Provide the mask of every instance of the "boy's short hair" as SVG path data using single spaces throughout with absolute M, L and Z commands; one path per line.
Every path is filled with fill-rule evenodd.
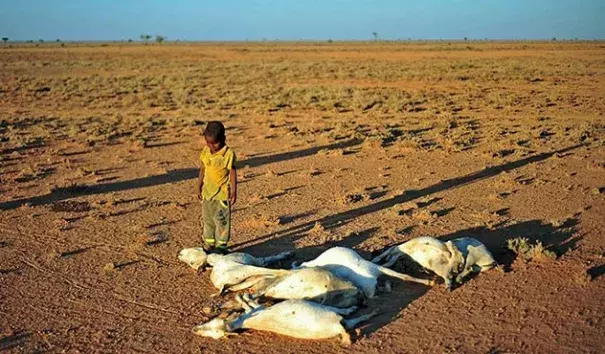
M 225 128 L 223 124 L 221 122 L 217 121 L 209 121 L 203 133 L 204 137 L 205 136 L 224 143 L 226 138 L 225 135 Z

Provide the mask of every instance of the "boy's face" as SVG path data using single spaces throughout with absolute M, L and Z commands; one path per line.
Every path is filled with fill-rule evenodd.
M 217 139 L 207 136 L 205 136 L 206 145 L 207 145 L 212 153 L 214 153 L 218 151 L 223 147 L 223 143 Z

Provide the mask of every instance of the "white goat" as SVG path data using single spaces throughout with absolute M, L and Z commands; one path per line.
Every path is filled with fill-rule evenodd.
M 340 278 L 331 272 L 321 267 L 312 267 L 292 270 L 289 273 L 275 277 L 271 275 L 267 276 L 263 275 L 253 277 L 246 279 L 243 283 L 232 286 L 228 290 L 239 290 L 251 287 L 254 299 L 263 297 L 280 300 L 295 299 L 302 299 L 316 302 L 320 304 L 342 308 L 348 307 L 365 303 L 365 298 L 364 293 L 355 286 L 351 281 Z M 221 307 L 225 308 L 232 308 L 236 306 L 233 301 L 230 301 Z
M 178 258 L 189 265 L 196 270 L 209 263 L 213 268 L 210 278 L 214 286 L 219 290 L 219 294 L 222 294 L 225 289 L 230 286 L 241 283 L 248 278 L 259 275 L 272 276 L 282 275 L 289 272 L 286 270 L 264 268 L 264 266 L 290 256 L 292 252 L 284 252 L 274 256 L 261 258 L 257 258 L 245 253 L 234 253 L 226 255 L 214 254 L 207 255 L 205 251 L 201 248 L 188 248 L 180 251 Z
M 392 266 L 402 256 L 407 256 L 424 268 L 433 272 L 444 279 L 446 288 L 452 289 L 454 276 L 460 272 L 464 266 L 464 259 L 461 252 L 458 249 L 451 241 L 444 242 L 432 237 L 418 237 L 399 245 L 391 247 L 371 261 L 376 264 L 385 258 L 388 260 L 382 265 L 388 267 Z
M 461 284 L 467 275 L 472 272 L 483 272 L 498 266 L 498 265 L 489 251 L 484 244 L 477 240 L 472 238 L 465 237 L 463 238 L 453 239 L 451 241 L 461 253 L 464 261 L 462 271 L 456 276 L 456 281 Z
M 377 311 L 351 319 L 346 320 L 340 315 L 348 315 L 356 311 L 357 307 L 343 308 L 338 308 L 321 305 L 313 302 L 302 300 L 288 300 L 267 308 L 249 299 L 243 299 L 238 294 L 236 298 L 247 311 L 235 320 L 227 321 L 217 318 L 195 327 L 192 331 L 198 335 L 216 338 L 220 338 L 238 329 L 253 329 L 267 331 L 302 339 L 326 339 L 341 335 L 343 345 L 351 345 L 350 336 L 346 330 L 354 327 L 359 323 L 376 315 Z
M 249 254 L 237 252 L 225 255 L 217 254 L 207 254 L 203 248 L 198 247 L 182 249 L 179 253 L 178 258 L 189 265 L 192 269 L 199 270 L 199 268 L 207 265 L 214 266 L 220 263 L 233 263 L 263 267 L 276 262 L 288 258 L 293 254 L 290 250 L 273 256 L 263 257 L 255 257 Z
M 406 281 L 410 281 L 432 286 L 434 281 L 416 278 L 405 274 L 399 273 L 385 267 L 380 266 L 364 259 L 354 250 L 342 247 L 334 247 L 325 251 L 314 260 L 302 263 L 299 268 L 318 267 L 322 267 L 345 279 L 349 280 L 362 290 L 367 298 L 373 297 L 376 293 L 378 282 L 378 277 L 382 275 L 386 275 Z

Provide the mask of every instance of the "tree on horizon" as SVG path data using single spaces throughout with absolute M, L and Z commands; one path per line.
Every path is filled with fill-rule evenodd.
M 141 40 L 146 43 L 152 38 L 152 36 L 148 34 L 141 34 L 140 37 Z

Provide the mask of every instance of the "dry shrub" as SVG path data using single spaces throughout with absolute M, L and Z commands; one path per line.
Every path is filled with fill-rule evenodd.
M 383 144 L 382 139 L 379 137 L 371 136 L 373 137 L 369 137 L 365 138 L 361 146 L 365 149 L 377 149 L 382 148 Z
M 53 212 L 86 212 L 91 211 L 92 207 L 89 202 L 85 201 L 66 200 L 64 201 L 53 202 L 50 208 Z
M 111 263 L 107 263 L 103 268 L 103 271 L 106 273 L 111 273 L 115 271 L 116 270 L 116 266 L 113 262 L 109 262 Z
M 341 240 L 340 236 L 334 233 L 332 233 L 328 230 L 320 223 L 316 222 L 313 228 L 309 232 L 308 237 L 308 241 L 315 245 L 320 244 L 325 244 L 333 242 L 337 242 Z
M 259 204 L 266 201 L 267 199 L 267 197 L 261 194 L 254 194 L 250 197 L 249 202 L 252 205 Z
M 147 148 L 149 144 L 149 138 L 145 137 L 138 137 L 134 139 L 133 140 L 130 147 L 130 151 L 138 151 Z
M 19 173 L 12 179 L 16 182 L 27 182 L 35 179 L 36 177 L 36 172 L 33 168 L 28 166 L 20 170 Z
M 598 140 L 605 132 L 605 125 L 597 123 L 588 123 L 586 122 L 581 124 L 578 128 L 574 129 L 572 135 L 571 133 L 571 138 L 576 142 L 581 143 L 587 141 L 594 140 Z
M 317 152 L 318 155 L 331 156 L 342 156 L 345 154 L 343 149 L 322 149 Z
M 315 226 L 310 230 L 310 233 L 315 234 L 323 234 L 327 232 L 325 228 L 321 223 L 317 222 L 313 225 Z
M 243 220 L 242 223 L 243 226 L 249 228 L 269 228 L 276 227 L 284 223 L 283 218 L 280 217 L 270 216 L 260 214 L 256 214 L 254 217 Z
M 350 193 L 352 194 L 347 194 L 341 198 L 341 204 L 346 205 L 355 203 L 369 200 L 369 195 L 366 193 Z
M 429 224 L 439 217 L 440 216 L 436 213 L 425 209 L 423 210 L 412 210 L 411 213 L 411 217 L 416 220 L 424 224 Z
M 517 237 L 519 238 L 509 239 L 507 241 L 507 248 L 513 252 L 518 256 L 525 261 L 534 261 L 555 260 L 557 256 L 554 252 L 547 250 L 544 246 L 541 241 L 537 240 L 535 244 L 531 244 L 529 240 L 526 238 Z
M 74 182 L 68 182 L 65 184 L 59 184 L 51 186 L 50 191 L 52 193 L 65 193 L 78 194 L 83 193 L 90 187 L 87 185 L 82 183 Z
M 436 123 L 436 127 L 438 130 L 440 134 L 445 134 L 459 127 L 460 125 L 457 118 L 451 115 L 452 114 L 449 114 L 439 117 Z
M 321 175 L 323 173 L 320 169 L 314 168 L 310 170 L 309 173 L 310 176 L 313 177 Z

